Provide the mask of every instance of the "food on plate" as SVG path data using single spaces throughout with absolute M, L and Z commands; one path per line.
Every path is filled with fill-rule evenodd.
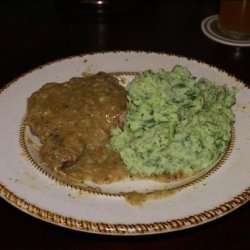
M 157 72 L 147 70 L 139 74 L 125 87 L 120 85 L 118 79 L 107 73 L 102 72 L 84 77 L 73 78 L 63 83 L 47 83 L 29 97 L 25 122 L 25 126 L 30 133 L 26 132 L 26 143 L 35 161 L 40 161 L 38 165 L 54 176 L 58 177 L 72 185 L 82 185 L 87 187 L 89 182 L 99 184 L 93 188 L 101 188 L 103 184 L 111 184 L 128 180 L 134 181 L 149 180 L 170 184 L 175 181 L 181 181 L 178 185 L 185 183 L 192 177 L 197 178 L 211 169 L 220 159 L 227 149 L 231 138 L 231 131 L 235 118 L 232 108 L 235 102 L 236 91 L 225 86 L 216 84 L 205 79 L 197 79 L 183 66 L 177 65 L 169 71 L 162 69 Z M 124 190 L 120 191 L 131 203 L 139 203 L 149 197 L 162 197 L 174 192 L 165 187 L 151 190 L 146 194 L 140 196 L 136 188 L 131 191 Z M 38 144 L 33 137 L 39 140 Z
M 41 144 L 38 152 L 45 167 L 56 173 L 68 176 L 73 178 L 77 181 L 82 182 L 89 180 L 99 183 L 107 183 L 119 180 L 127 176 L 127 171 L 121 167 L 123 164 L 119 154 L 105 146 L 109 141 L 111 128 L 117 126 L 122 126 L 126 109 L 127 96 L 124 87 L 120 86 L 117 79 L 103 72 L 91 76 L 74 78 L 64 83 L 48 83 L 32 94 L 28 101 L 26 119 L 25 123 L 30 129 L 32 134 L 38 137 Z
M 232 125 L 235 119 L 234 113 L 231 108 L 235 102 L 235 90 L 227 88 L 226 86 L 218 85 L 205 79 L 198 80 L 184 67 L 177 65 L 169 72 L 163 69 L 156 73 L 150 70 L 144 72 L 134 79 L 127 87 L 128 93 L 128 112 L 126 116 L 124 127 L 118 127 L 112 130 L 111 148 L 120 153 L 126 169 L 133 174 L 142 174 L 146 176 L 167 174 L 179 178 L 185 176 L 190 176 L 215 164 L 225 151 L 230 141 Z

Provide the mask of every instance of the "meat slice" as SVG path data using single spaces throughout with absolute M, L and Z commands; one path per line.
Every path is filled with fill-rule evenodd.
M 98 74 L 82 78 L 74 78 L 64 83 L 47 83 L 39 90 L 31 95 L 28 101 L 26 122 L 34 135 L 38 136 L 42 144 L 40 152 L 41 157 L 46 165 L 56 171 L 59 169 L 64 170 L 77 165 L 80 159 L 93 155 L 99 155 L 90 152 L 106 146 L 109 141 L 111 128 L 122 124 L 127 107 L 127 97 L 125 88 L 120 86 L 117 79 L 105 73 L 100 72 Z

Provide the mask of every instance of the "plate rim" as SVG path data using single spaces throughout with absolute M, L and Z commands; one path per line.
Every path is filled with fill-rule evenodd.
M 177 219 L 168 221 L 150 223 L 140 224 L 113 224 L 98 222 L 93 222 L 85 220 L 80 220 L 65 216 L 40 208 L 33 204 L 19 197 L 12 192 L 0 182 L 0 196 L 9 203 L 27 214 L 55 225 L 80 231 L 99 234 L 120 235 L 139 235 L 156 234 L 169 232 L 186 229 L 206 223 L 221 217 L 238 208 L 250 200 L 250 186 L 235 196 L 230 200 L 221 204 L 217 207 L 204 211 L 200 213 Z M 9 87 L 21 78 L 34 71 L 55 63 L 69 59 L 91 55 L 115 53 L 131 53 L 162 54 L 168 56 L 173 56 L 186 59 L 195 62 L 200 63 L 223 72 L 244 84 L 245 87 L 249 88 L 250 87 L 234 76 L 217 67 L 201 61 L 180 55 L 172 54 L 165 52 L 134 50 L 112 50 L 110 51 L 101 51 L 85 53 L 70 56 L 51 61 L 25 72 L 3 86 L 0 90 L 0 95 Z
M 246 188 L 242 193 L 234 197 L 230 201 L 221 204 L 215 208 L 204 211 L 200 213 L 177 219 L 158 222 L 150 223 L 124 224 L 118 224 L 98 222 L 93 222 L 86 220 L 80 220 L 54 213 L 48 210 L 40 208 L 37 206 L 19 197 L 10 191 L 0 183 L 0 194 L 3 199 L 18 209 L 36 218 L 58 226 L 79 231 L 97 234 L 113 235 L 118 236 L 124 235 L 125 236 L 138 236 L 165 233 L 182 230 L 198 226 L 212 221 L 226 215 L 240 207 L 250 200 L 250 187 Z

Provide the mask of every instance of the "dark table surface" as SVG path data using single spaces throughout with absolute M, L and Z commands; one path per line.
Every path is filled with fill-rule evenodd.
M 218 13 L 219 7 L 218 1 L 138 1 L 137 5 L 134 1 L 113 5 L 103 9 L 85 7 L 76 1 L 30 0 L 15 1 L 11 0 L 0 2 L 0 87 L 27 71 L 42 64 L 61 58 L 88 52 L 115 50 L 136 50 L 157 51 L 189 57 L 215 66 L 224 70 L 240 79 L 250 86 L 250 48 L 240 48 L 219 44 L 209 39 L 201 32 L 200 23 L 205 17 Z M 0 234 L 0 249 L 118 249 L 250 249 L 250 206 L 249 202 L 231 213 L 217 220 L 194 228 L 172 233 L 139 237 L 120 237 L 96 235 L 68 230 L 36 219 L 20 211 L 1 199 L 0 204 L 1 225 Z

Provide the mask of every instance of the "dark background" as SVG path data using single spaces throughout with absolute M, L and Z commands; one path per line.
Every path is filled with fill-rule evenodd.
M 60 58 L 92 51 L 111 50 L 145 50 L 162 51 L 194 58 L 222 68 L 249 82 L 249 74 L 243 76 L 238 73 L 238 67 L 243 68 L 242 72 L 248 72 L 249 48 L 236 48 L 215 43 L 211 41 L 201 33 L 200 23 L 206 16 L 219 13 L 219 1 L 213 1 L 129 1 L 125 4 L 103 9 L 87 8 L 76 1 L 54 0 L 15 0 L 2 0 L 0 4 L 1 55 L 0 62 L 1 83 L 5 83 L 22 73 L 41 64 Z
M 219 1 L 127 1 L 110 5 L 104 8 L 87 7 L 76 1 L 28 0 L 5 0 L 0 2 L 0 83 L 1 87 L 21 74 L 42 64 L 61 58 L 84 53 L 107 50 L 135 50 L 158 51 L 189 57 L 213 65 L 226 71 L 250 85 L 250 48 L 240 48 L 219 44 L 209 39 L 201 32 L 200 23 L 207 16 L 217 14 L 219 10 Z M 104 236 L 78 232 L 58 227 L 36 219 L 16 209 L 2 199 L 0 199 L 0 216 L 1 220 L 0 237 L 0 249 L 142 249 L 250 249 L 250 239 L 249 235 L 250 227 L 250 207 L 249 203 L 218 220 L 190 229 L 173 233 L 139 237 L 120 237 Z

